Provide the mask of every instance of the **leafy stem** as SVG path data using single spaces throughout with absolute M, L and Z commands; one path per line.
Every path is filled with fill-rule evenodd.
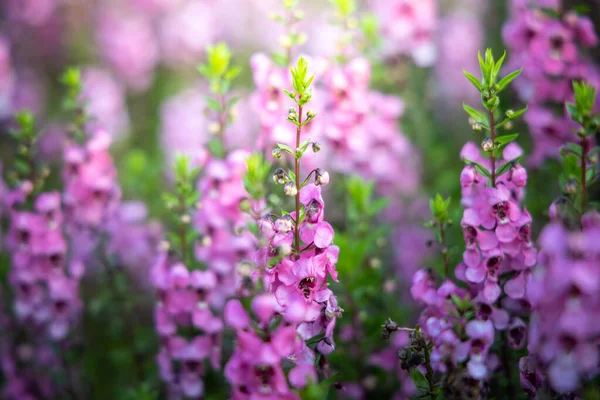
M 295 183 L 297 192 L 295 196 L 295 211 L 296 221 L 294 233 L 294 238 L 296 257 L 299 258 L 300 256 L 300 236 L 299 231 L 300 201 L 300 161 L 301 157 L 295 157 Z M 296 150 L 300 147 L 301 132 L 302 124 L 302 118 L 303 106 L 298 103 L 298 122 L 296 132 Z
M 496 187 L 496 149 L 494 148 L 491 152 L 491 183 L 492 187 Z M 496 140 L 496 130 L 495 123 L 494 114 L 493 110 L 488 110 L 489 114 L 489 120 L 490 136 L 493 144 Z

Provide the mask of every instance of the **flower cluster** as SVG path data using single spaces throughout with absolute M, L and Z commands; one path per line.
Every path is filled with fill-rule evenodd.
M 473 130 L 478 131 L 487 130 L 490 136 L 486 136 L 481 143 L 482 149 L 490 158 L 484 158 L 475 144 L 468 143 L 460 154 L 466 164 L 461 174 L 464 213 L 461 223 L 466 244 L 463 261 L 456 269 L 456 276 L 477 288 L 478 300 L 493 305 L 502 295 L 500 276 L 510 273 L 511 279 L 505 283 L 504 293 L 513 299 L 524 299 L 526 281 L 532 267 L 536 264 L 537 252 L 531 241 L 531 215 L 520 205 L 527 179 L 526 169 L 519 163 L 522 153 L 521 149 L 515 144 L 516 134 L 500 135 L 500 129 L 525 112 L 527 108 L 517 111 L 509 110 L 499 119 L 496 112 L 499 102 L 497 93 L 507 86 L 521 71 L 515 71 L 497 82 L 497 75 L 501 68 L 504 57 L 495 62 L 489 49 L 484 59 L 480 58 L 483 77 L 481 81 L 466 72 L 466 76 L 482 94 L 482 101 L 486 109 L 485 113 L 463 105 L 473 121 Z M 502 149 L 502 160 L 499 155 Z
M 545 374 L 552 389 L 560 393 L 577 392 L 584 382 L 596 376 L 599 357 L 597 339 L 600 334 L 600 327 L 596 321 L 600 299 L 600 246 L 597 239 L 600 234 L 600 213 L 589 209 L 587 188 L 597 180 L 596 166 L 597 160 L 591 151 L 598 152 L 599 148 L 591 149 L 590 142 L 598 127 L 597 115 L 591 114 L 596 100 L 595 88 L 586 83 L 573 83 L 575 102 L 566 104 L 569 115 L 581 128 L 576 132 L 581 142 L 568 144 L 560 150 L 564 169 L 561 179 L 564 195 L 550 207 L 551 222 L 541 231 L 539 265 L 535 268 L 527 288 L 527 295 L 532 307 L 528 348 L 530 356 L 521 360 L 521 382 L 524 389 L 532 394 L 542 390 Z
M 321 193 L 321 187 L 329 183 L 329 174 L 321 168 L 317 168 L 310 172 L 304 181 L 300 180 L 300 160 L 310 146 L 316 153 L 321 147 L 308 139 L 301 142 L 301 129 L 315 117 L 315 113 L 311 111 L 303 112 L 304 106 L 310 101 L 312 94 L 310 87 L 313 78 L 307 75 L 307 61 L 300 57 L 296 68 L 292 68 L 292 84 L 295 91 L 286 93 L 296 102 L 297 108 L 291 108 L 288 118 L 296 127 L 296 142 L 295 149 L 281 143 L 272 151 L 276 159 L 287 153 L 294 158 L 294 172 L 277 169 L 273 176 L 275 182 L 284 186 L 285 194 L 295 199 L 295 211 L 284 214 L 280 217 L 266 216 L 259 222 L 260 233 L 266 242 L 266 246 L 258 251 L 257 264 L 265 269 L 265 285 L 268 291 L 274 294 L 278 303 L 277 311 L 282 314 L 286 322 L 294 325 L 301 338 L 307 340 L 317 335 L 325 334 L 317 343 L 316 350 L 322 354 L 328 354 L 334 349 L 333 332 L 336 320 L 341 314 L 341 310 L 333 293 L 327 286 L 328 275 L 337 282 L 337 273 L 335 269 L 339 248 L 333 245 L 334 233 L 332 226 L 324 220 L 324 203 Z M 315 183 L 308 183 L 313 174 Z
M 530 161 L 537 166 L 546 158 L 558 158 L 557 148 L 574 139 L 571 133 L 566 113 L 562 112 L 563 103 L 572 98 L 571 81 L 585 79 L 596 84 L 600 83 L 600 72 L 584 54 L 580 48 L 592 48 L 597 45 L 598 39 L 591 19 L 574 11 L 563 12 L 559 9 L 558 2 L 537 2 L 538 7 L 528 7 L 523 1 L 515 1 L 513 7 L 512 18 L 505 24 L 503 32 L 504 41 L 511 51 L 510 67 L 523 66 L 525 71 L 520 78 L 516 89 L 520 97 L 532 106 L 525 119 L 534 138 L 534 150 Z M 562 111 L 556 114 L 553 110 L 558 109 Z
M 480 288 L 480 300 L 489 304 L 495 303 L 501 295 L 501 289 L 499 283 L 500 276 L 509 272 L 514 272 L 514 276 L 504 285 L 504 292 L 513 299 L 524 299 L 526 282 L 530 272 L 530 268 L 536 264 L 537 252 L 531 240 L 531 216 L 526 209 L 520 209 L 527 177 L 525 169 L 516 161 L 522 154 L 522 150 L 513 142 L 504 147 L 502 163 L 512 165 L 506 174 L 496 179 L 496 187 L 488 187 L 489 179 L 481 175 L 473 164 L 467 164 L 461 173 L 461 182 L 463 195 L 462 202 L 465 208 L 461 224 L 467 248 L 463 254 L 463 261 L 456 271 L 458 278 Z M 461 153 L 462 158 L 475 162 L 486 170 L 490 165 L 490 160 L 482 157 L 479 148 L 473 143 L 467 143 Z
M 199 269 L 189 255 L 195 232 L 188 230 L 191 209 L 197 202 L 198 192 L 193 188 L 198 169 L 192 169 L 187 158 L 180 156 L 175 163 L 176 195 L 164 195 L 168 208 L 175 209 L 179 227 L 170 237 L 170 242 L 165 242 L 163 250 L 158 256 L 151 270 L 151 280 L 157 292 L 158 300 L 155 307 L 155 324 L 157 332 L 161 339 L 161 348 L 157 357 L 161 378 L 167 383 L 170 394 L 174 398 L 184 396 L 191 398 L 203 397 L 204 391 L 204 361 L 209 358 L 214 369 L 220 368 L 221 347 L 223 324 L 221 317 L 212 310 L 222 307 L 222 298 L 213 295 L 219 279 L 215 271 Z
M 280 308 L 279 302 L 273 294 L 265 293 L 254 297 L 250 306 L 258 321 L 253 321 L 238 300 L 230 300 L 225 307 L 225 319 L 227 324 L 236 330 L 236 345 L 232 356 L 225 366 L 225 375 L 233 387 L 232 400 L 250 399 L 258 396 L 265 399 L 300 399 L 298 395 L 290 390 L 290 384 L 298 388 L 306 386 L 308 382 L 317 380 L 314 354 L 299 336 L 295 325 L 277 318 L 277 313 Z M 286 363 L 293 363 L 293 368 L 289 371 L 287 379 L 283 368 Z
M 412 0 L 371 0 L 369 5 L 381 22 L 381 32 L 385 40 L 383 51 L 386 56 L 410 56 L 419 67 L 432 66 L 436 59 L 435 35 L 438 23 L 437 14 L 437 3 L 433 0 L 420 1 Z
M 161 339 L 161 347 L 157 359 L 161 377 L 168 385 L 170 395 L 175 397 L 185 396 L 191 398 L 200 398 L 204 393 L 204 362 L 209 359 L 214 369 L 220 369 L 221 347 L 223 323 L 220 317 L 210 309 L 214 305 L 212 293 L 217 285 L 217 276 L 213 271 L 189 270 L 186 265 L 178 261 L 174 261 L 172 256 L 164 251 L 158 258 L 151 271 L 152 281 L 157 290 L 158 300 L 155 310 L 156 329 Z M 193 332 L 187 336 L 185 332 Z
M 244 186 L 243 178 L 246 171 L 246 160 L 248 155 L 245 151 L 239 150 L 231 153 L 224 159 L 211 158 L 204 167 L 204 172 L 198 184 L 198 190 L 201 194 L 199 210 L 195 214 L 193 218 L 196 230 L 203 233 L 195 248 L 195 252 L 197 259 L 205 263 L 216 275 L 218 288 L 215 292 L 215 301 L 222 309 L 227 299 L 243 292 L 244 278 L 248 277 L 249 271 L 244 271 L 245 265 L 241 262 L 251 259 L 255 249 L 255 243 L 251 233 L 243 229 L 248 221 L 247 217 L 240 207 L 243 201 L 247 201 L 248 194 Z

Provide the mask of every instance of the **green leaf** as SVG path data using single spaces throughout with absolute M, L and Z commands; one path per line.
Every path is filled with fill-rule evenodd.
M 596 167 L 594 166 L 590 166 L 586 171 L 586 185 L 588 185 L 592 183 L 597 177 L 596 171 Z
M 465 158 L 464 157 L 463 161 L 468 164 L 470 164 L 474 166 L 478 173 L 490 179 L 491 175 L 491 174 L 487 168 L 480 164 L 474 161 L 469 160 Z
M 307 139 L 300 143 L 299 147 L 296 150 L 296 158 L 300 158 L 306 151 L 310 143 L 310 138 Z
M 496 177 L 499 177 L 510 170 L 514 163 L 509 161 L 501 165 L 496 171 Z
M 234 96 L 228 100 L 227 105 L 228 109 L 230 109 L 238 103 L 241 98 L 240 96 Z
M 291 147 L 287 145 L 281 143 L 277 143 L 277 147 L 283 151 L 287 152 L 288 153 L 293 155 L 295 154 Z
M 223 158 L 225 154 L 225 149 L 222 142 L 215 138 L 210 140 L 209 141 L 207 145 L 207 146 L 209 150 L 215 157 L 219 158 Z
M 205 99 L 208 107 L 216 112 L 220 112 L 221 110 L 221 105 L 217 100 L 213 98 L 208 97 Z
M 567 143 L 567 144 L 561 147 L 560 150 L 560 154 L 562 155 L 571 154 L 569 153 L 574 154 L 578 157 L 581 157 L 582 153 L 582 150 L 581 145 L 574 143 Z
M 428 382 L 426 378 L 420 370 L 416 368 L 412 368 L 410 371 L 410 376 L 412 381 L 420 392 L 424 394 L 430 393 L 429 392 L 429 386 Z
M 496 92 L 500 92 L 516 78 L 521 74 L 522 70 L 522 68 L 519 69 L 510 73 L 500 80 L 497 84 Z
M 464 110 L 468 113 L 470 117 L 474 120 L 479 123 L 487 129 L 488 129 L 489 125 L 489 123 L 485 114 L 473 108 L 468 105 L 463 103 L 462 105 Z
M 465 70 L 463 68 L 463 73 L 466 77 L 473 85 L 474 87 L 480 91 L 482 90 L 482 87 L 480 81 L 476 77 Z
M 499 146 L 503 146 L 513 141 L 518 137 L 518 133 L 514 133 L 516 134 L 511 134 L 507 135 L 499 136 L 495 138 L 495 143 L 501 145 Z

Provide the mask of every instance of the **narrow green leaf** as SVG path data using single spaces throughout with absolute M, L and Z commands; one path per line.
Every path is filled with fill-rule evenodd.
M 495 140 L 495 142 L 501 146 L 505 145 L 513 141 L 518 137 L 518 133 L 514 133 L 514 134 L 505 135 L 496 137 Z
M 294 152 L 290 146 L 281 143 L 277 143 L 277 147 L 283 151 L 287 152 L 290 154 L 294 155 Z
M 221 105 L 217 100 L 213 98 L 208 97 L 205 99 L 208 107 L 216 112 L 220 112 L 221 110 Z
M 560 154 L 563 155 L 570 154 L 568 153 L 574 154 L 579 157 L 581 157 L 582 151 L 581 145 L 574 143 L 567 143 L 567 144 L 561 147 L 560 150 Z
M 417 388 L 421 393 L 428 393 L 429 391 L 429 386 L 428 382 L 426 378 L 420 370 L 416 368 L 412 368 L 410 371 L 410 375 L 411 379 Z
M 476 77 L 465 70 L 463 68 L 463 73 L 468 80 L 472 83 L 474 87 L 480 91 L 482 90 L 482 87 L 480 81 Z
M 492 177 L 490 172 L 487 168 L 480 164 L 476 162 L 464 158 L 463 160 L 465 163 L 473 165 L 477 171 L 477 172 L 486 177 L 488 178 Z
M 508 85 L 516 78 L 521 74 L 522 70 L 522 68 L 520 68 L 520 69 L 511 73 L 507 75 L 498 82 L 496 91 L 499 92 L 501 91 Z
M 489 127 L 489 123 L 485 114 L 463 103 L 463 108 L 469 115 L 472 118 L 477 122 L 484 126 L 486 129 Z

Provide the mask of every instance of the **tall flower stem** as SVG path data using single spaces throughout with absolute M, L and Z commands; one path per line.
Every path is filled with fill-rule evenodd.
M 445 223 L 439 223 L 440 235 L 440 243 L 442 247 L 441 252 L 443 257 L 444 271 L 444 279 L 448 278 L 449 276 L 449 264 L 448 249 L 446 243 L 446 230 L 444 224 Z
M 587 198 L 587 186 L 586 182 L 587 168 L 587 139 L 585 135 L 582 135 L 581 152 L 581 214 L 585 213 Z
M 299 219 L 300 215 L 300 191 L 301 187 L 300 182 L 300 157 L 295 153 L 295 183 L 297 192 L 295 196 L 295 221 L 296 219 L 294 234 L 294 243 L 296 255 L 297 260 L 300 256 L 300 244 L 299 227 L 300 223 Z M 300 147 L 301 138 L 302 118 L 303 107 L 300 105 L 298 105 L 298 123 L 296 133 L 296 150 Z
M 494 147 L 491 152 L 491 183 L 492 187 L 496 187 L 496 150 Z M 496 137 L 496 132 L 494 112 L 489 109 L 489 120 L 490 136 L 493 144 L 495 143 Z
M 179 230 L 179 236 L 181 251 L 181 255 L 183 263 L 187 265 L 187 242 L 186 237 L 187 235 L 186 222 L 184 219 L 186 216 L 186 209 L 185 200 L 184 196 L 180 194 L 179 197 L 179 209 L 180 213 Z

